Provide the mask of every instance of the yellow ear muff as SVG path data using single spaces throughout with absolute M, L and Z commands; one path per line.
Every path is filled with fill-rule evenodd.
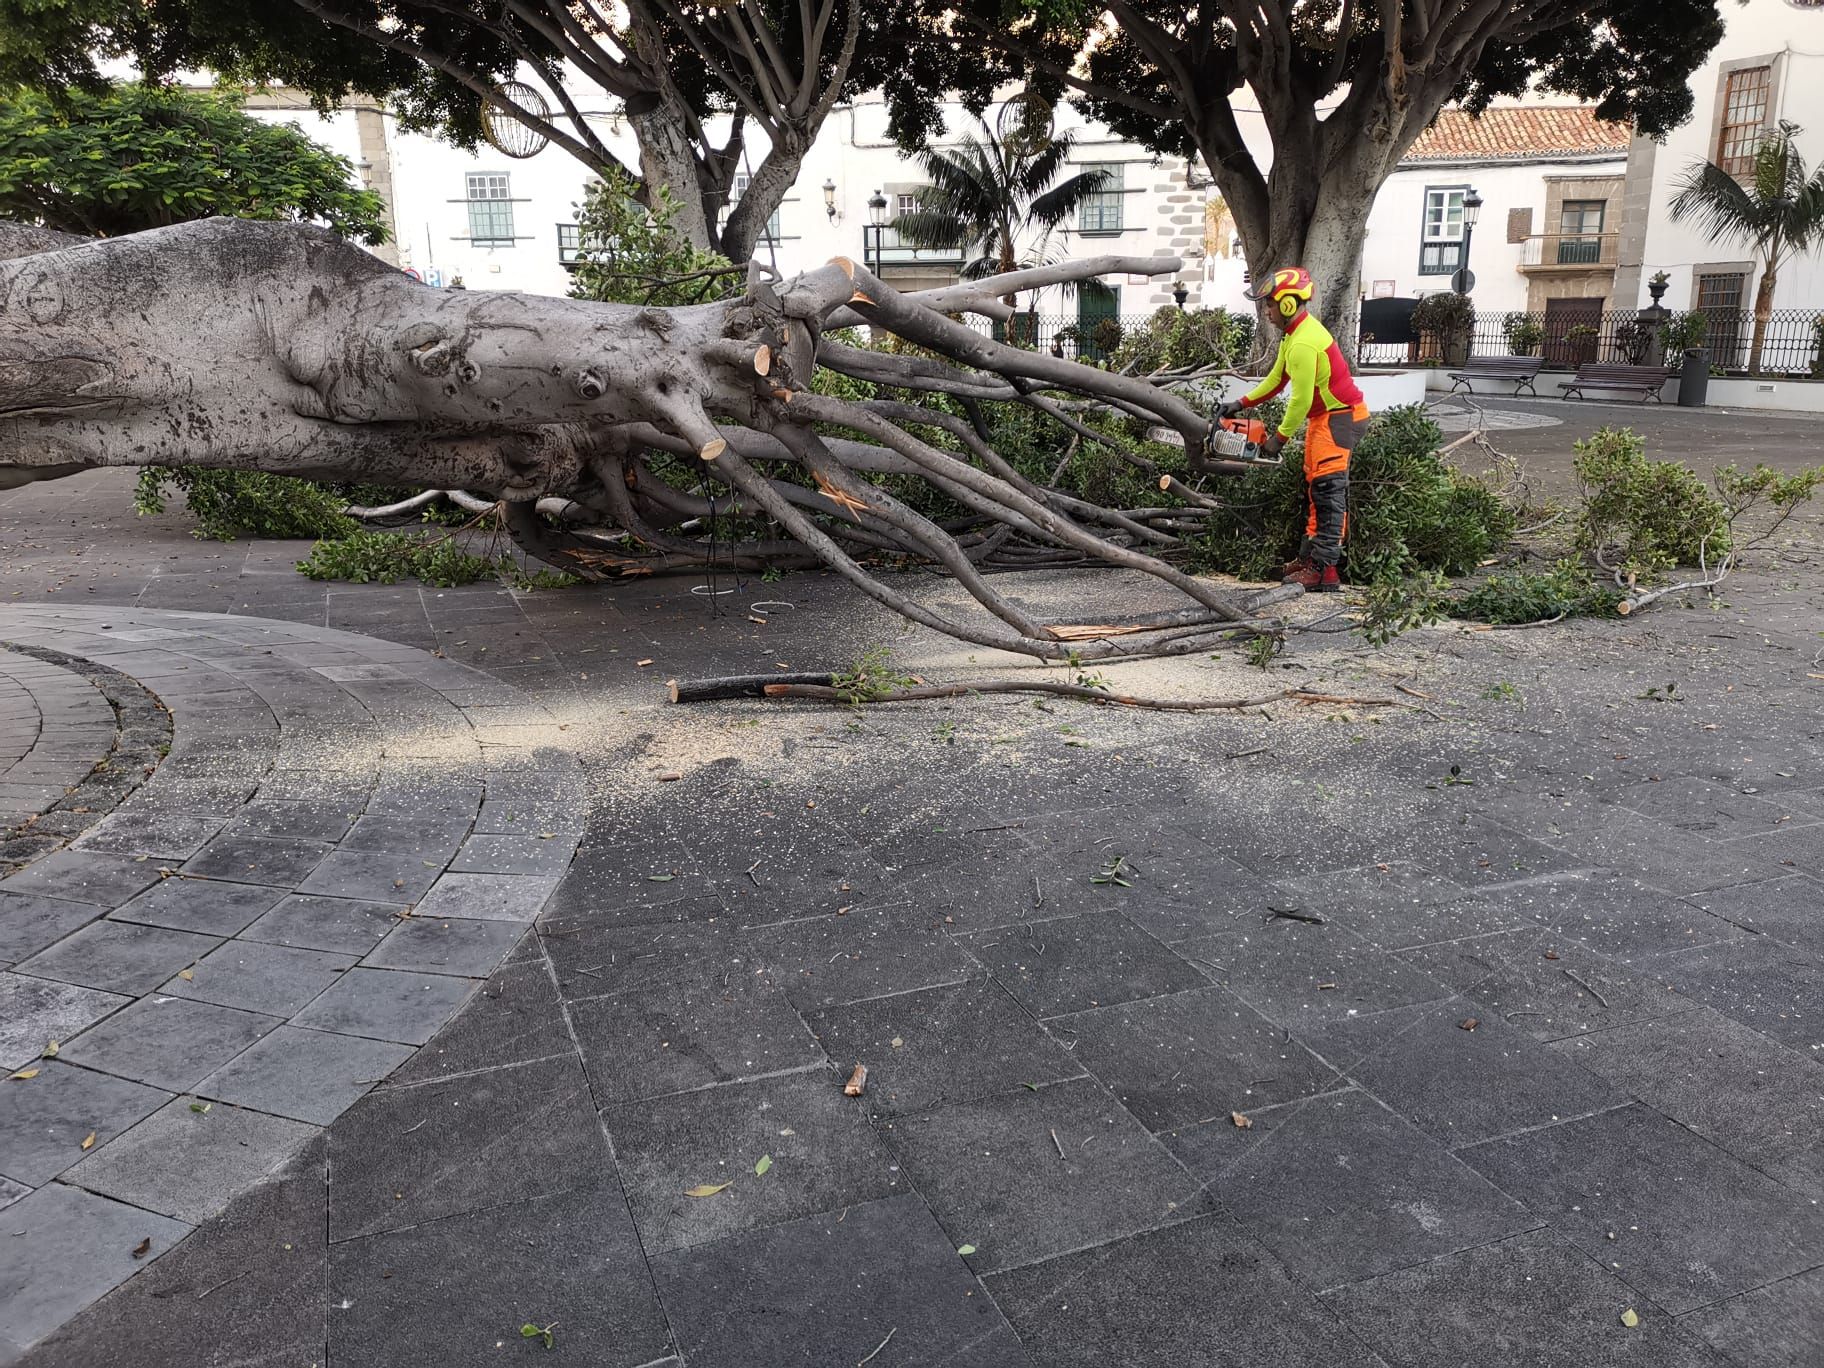
M 1301 301 L 1292 295 L 1286 295 L 1279 299 L 1278 304 L 1279 311 L 1282 316 L 1289 319 L 1295 316 L 1301 306 Z

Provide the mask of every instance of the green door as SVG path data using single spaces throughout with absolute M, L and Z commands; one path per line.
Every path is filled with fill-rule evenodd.
M 1102 291 L 1092 292 L 1079 288 L 1077 292 L 1078 307 L 1077 324 L 1080 340 L 1080 355 L 1096 360 L 1103 360 L 1118 344 L 1119 339 L 1109 340 L 1106 328 L 1102 339 L 1098 341 L 1097 326 L 1107 320 L 1117 320 L 1119 315 L 1120 287 L 1105 287 Z

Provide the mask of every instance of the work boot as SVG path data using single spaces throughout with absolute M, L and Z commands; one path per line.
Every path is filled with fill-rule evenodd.
M 1300 555 L 1286 563 L 1281 567 L 1282 582 L 1287 582 L 1294 576 L 1302 574 L 1313 568 L 1313 563 L 1305 555 Z
M 1318 566 L 1308 563 L 1303 569 L 1284 578 L 1283 583 L 1300 585 L 1308 592 L 1329 593 L 1341 591 L 1342 583 L 1335 565 Z

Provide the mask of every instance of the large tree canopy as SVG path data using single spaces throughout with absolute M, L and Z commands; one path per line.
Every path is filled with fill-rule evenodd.
M 487 105 L 505 110 L 598 172 L 634 170 L 647 186 L 667 186 L 680 204 L 679 225 L 694 242 L 742 261 L 797 176 L 802 158 L 838 101 L 863 90 L 884 89 L 893 104 L 896 136 L 909 145 L 922 141 L 937 117 L 936 95 L 965 78 L 978 91 L 985 84 L 978 55 L 960 72 L 964 52 L 978 47 L 941 33 L 941 0 L 401 0 L 0 0 L 0 81 L 64 87 L 93 81 L 95 57 L 130 59 L 150 78 L 201 67 L 237 80 L 282 80 L 330 104 L 352 91 L 383 98 L 412 126 L 436 131 L 467 147 L 481 140 Z M 639 140 L 640 167 L 623 168 L 577 101 L 575 77 L 599 87 L 622 106 Z M 730 210 L 734 177 L 743 168 L 751 174 L 746 191 Z M 516 97 L 509 86 L 528 76 L 542 93 Z M 764 149 L 749 149 L 751 130 L 762 133 Z
M 291 127 L 270 125 L 244 114 L 230 98 L 181 89 L 132 84 L 92 91 L 82 88 L 55 103 L 33 90 L 0 93 L 0 217 L 32 222 L 64 232 L 94 236 L 114 236 L 217 215 L 262 219 L 302 219 L 322 222 L 338 233 L 372 245 L 387 239 L 385 205 L 378 195 L 352 186 L 353 167 Z
M 1054 91 L 1067 92 L 1114 130 L 1166 154 L 1200 154 L 1235 218 L 1251 268 L 1260 273 L 1298 261 L 1320 279 L 1320 313 L 1353 335 L 1363 229 L 1376 192 L 1413 142 L 1453 98 L 1476 111 L 1498 96 L 1518 96 L 1537 86 L 1596 101 L 1606 118 L 1634 121 L 1649 136 L 1662 133 L 1688 117 L 1692 101 L 1687 82 L 1722 35 L 1718 0 L 1010 0 L 957 7 L 953 24 L 1007 59 L 1025 62 Z M 1238 106 L 1257 108 L 1271 150 L 1266 166 L 1247 145 Z

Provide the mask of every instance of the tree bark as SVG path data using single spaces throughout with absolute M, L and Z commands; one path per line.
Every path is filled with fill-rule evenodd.
M 1133 414 L 1199 442 L 1206 420 L 1163 387 L 999 344 L 843 259 L 775 286 L 754 271 L 740 299 L 669 310 L 506 293 L 433 290 L 315 227 L 216 219 L 0 261 L 0 485 L 102 466 L 200 466 L 467 491 L 506 504 L 506 527 L 531 554 L 586 577 L 697 565 L 803 564 L 814 555 L 890 608 L 969 642 L 1050 658 L 1107 658 L 1192 649 L 1172 615 L 1109 622 L 1100 612 L 1052 626 L 994 587 L 988 568 L 1096 561 L 1138 573 L 1195 605 L 1194 618 L 1254 630 L 1260 600 L 1188 574 L 1162 557 L 1211 504 L 1187 492 L 1182 506 L 1108 510 L 1018 477 L 971 426 L 932 424 L 965 439 L 949 449 L 913 435 L 903 402 L 822 400 L 807 392 L 820 364 L 900 385 L 1023 404 L 1045 411 L 1059 393 Z M 946 568 L 985 612 L 963 618 L 882 581 L 867 566 L 883 552 Z M 1068 282 L 1114 271 L 1175 272 L 1178 260 L 1105 258 L 1020 273 L 1021 282 Z M 824 330 L 858 320 L 934 354 L 905 356 L 824 345 Z M 924 478 L 962 513 L 941 526 L 883 488 L 879 475 Z M 934 293 L 942 308 L 996 316 L 1004 279 Z M 549 526 L 536 512 L 542 498 L 566 501 L 601 527 Z M 738 516 L 748 529 L 735 539 L 717 527 Z
M 679 206 L 674 225 L 693 245 L 705 249 L 718 249 L 714 218 L 709 209 L 700 174 L 699 149 L 690 129 L 689 112 L 673 101 L 660 99 L 649 107 L 628 117 L 639 147 L 641 176 L 649 204 L 662 188 L 669 191 Z
M 1748 365 L 1749 374 L 1757 376 L 1762 373 L 1762 363 L 1766 332 L 1771 320 L 1773 299 L 1777 283 L 1777 261 L 1771 258 L 1763 270 L 1758 283 L 1754 308 L 1754 316 Z

